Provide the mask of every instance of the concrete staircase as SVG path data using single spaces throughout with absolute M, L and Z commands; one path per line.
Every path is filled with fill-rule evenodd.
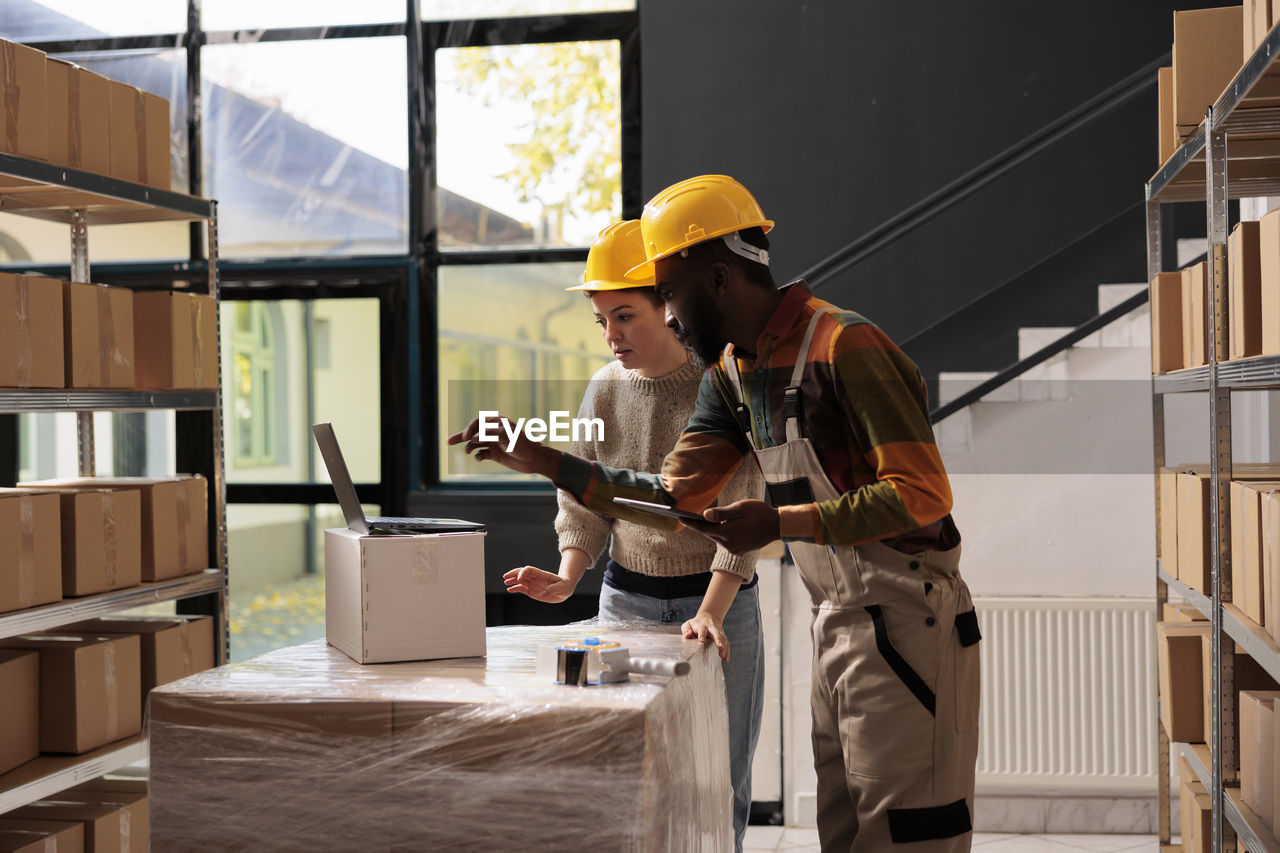
M 1150 596 L 1153 592 L 1154 544 L 1149 309 L 1141 307 L 934 426 L 955 494 L 955 516 L 965 542 L 964 574 L 976 595 L 1025 595 Z M 941 373 L 939 380 L 939 403 L 951 401 L 995 373 Z M 1034 327 L 1019 330 L 1019 360 L 1069 333 L 1070 328 Z M 1143 284 L 1108 284 L 1097 289 L 1100 313 L 1147 287 Z

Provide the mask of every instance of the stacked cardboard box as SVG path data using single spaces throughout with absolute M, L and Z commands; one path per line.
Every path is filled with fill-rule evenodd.
M 40 699 L 39 744 L 41 752 L 80 754 L 140 733 L 141 725 L 139 639 L 129 635 L 86 635 L 42 633 L 0 639 L 0 648 L 36 651 L 39 657 L 39 685 Z
M 84 826 L 79 822 L 46 820 L 24 820 L 4 816 L 0 818 L 0 850 L 4 853 L 84 853 L 86 849 L 95 853 L 94 848 L 85 846 Z
M 1261 314 L 1258 321 L 1259 349 L 1262 355 L 1280 355 L 1280 209 L 1264 215 L 1259 221 L 1259 294 L 1257 302 Z
M 37 387 L 60 388 L 65 386 L 64 366 L 62 282 L 48 278 L 0 273 L 0 341 L 12 342 L 11 348 L 0 361 L 0 387 Z
M 157 686 L 165 684 L 214 667 L 215 657 L 213 623 L 212 617 L 190 616 L 161 616 L 145 617 L 109 616 L 66 625 L 65 630 L 80 633 L 103 635 L 131 634 L 139 636 L 141 659 L 141 695 L 144 709 L 147 693 Z
M 208 486 L 204 477 L 197 475 L 180 475 L 175 478 L 143 478 L 139 477 L 93 478 L 42 481 L 38 484 L 26 484 L 32 488 L 47 488 L 93 490 L 104 489 L 137 491 L 141 502 L 141 580 L 156 581 L 201 571 L 209 567 L 208 544 Z
M 170 143 L 170 105 L 167 100 L 123 83 L 109 80 L 66 61 L 49 58 L 41 51 L 0 39 L 0 151 L 168 190 L 171 186 Z
M 150 842 L 148 795 L 124 792 L 74 792 L 68 791 L 51 798 L 39 801 L 7 813 L 7 817 L 31 821 L 74 821 L 84 828 L 87 849 L 95 853 L 148 853 Z
M 1229 357 L 1233 360 L 1261 355 L 1261 278 L 1259 245 L 1260 235 L 1260 223 L 1243 221 L 1233 230 L 1228 243 L 1228 264 L 1229 284 L 1228 305 L 1229 327 Z
M 1243 53 L 1245 57 L 1252 55 L 1266 37 L 1275 22 L 1273 4 L 1273 0 L 1244 0 L 1243 7 L 1243 38 L 1242 43 Z
M 64 281 L 64 334 L 66 345 L 66 386 L 73 388 L 101 388 L 132 389 L 135 385 L 133 298 L 128 289 Z
M 59 493 L 61 510 L 62 592 L 67 597 L 83 596 L 137 585 L 141 578 L 141 502 L 137 491 L 104 489 L 87 490 L 48 489 Z
M 137 292 L 134 297 L 135 329 L 134 347 L 137 359 L 137 387 L 147 389 L 211 389 L 217 387 L 218 372 L 217 355 L 217 321 L 215 300 L 212 296 L 175 291 Z
M 1177 549 L 1176 569 L 1165 567 L 1181 581 L 1197 591 L 1207 594 L 1211 591 L 1212 542 L 1210 534 L 1210 479 L 1205 466 L 1182 466 L 1177 469 L 1163 469 L 1161 476 L 1162 506 L 1167 495 L 1167 476 L 1172 470 L 1176 485 L 1176 524 L 1171 530 L 1167 524 L 1169 516 L 1162 507 L 1160 555 L 1163 562 L 1171 544 Z M 1241 464 L 1233 467 L 1233 479 L 1242 482 L 1264 482 L 1274 480 L 1280 481 L 1280 468 L 1270 464 Z M 1231 535 L 1229 530 L 1223 529 L 1222 536 Z M 1171 537 L 1176 537 L 1176 542 L 1170 542 Z
M 39 731 L 39 661 L 35 652 L 15 650 L 0 650 L 0 695 L 5 698 L 0 704 L 0 775 L 36 757 L 39 751 L 38 735 Z
M 1180 141 L 1190 136 L 1204 119 L 1206 112 L 1241 68 L 1245 55 L 1242 44 L 1243 10 L 1240 5 L 1218 8 L 1174 12 L 1173 35 L 1172 95 L 1175 124 Z
M 28 608 L 59 601 L 62 593 L 60 500 L 57 494 L 38 490 L 0 488 L 0 543 L 6 543 L 0 550 L 0 613 Z
M 1181 273 L 1159 273 L 1150 285 L 1151 339 L 1152 369 L 1154 374 L 1162 374 L 1186 367 L 1183 351 L 1183 291 Z
M 720 667 L 713 648 L 686 643 L 668 632 L 621 627 L 604 637 L 626 645 L 632 655 L 689 661 L 688 675 L 612 689 L 580 689 L 541 682 L 535 675 L 535 648 L 582 636 L 569 627 L 489 628 L 486 657 L 364 666 L 320 640 L 218 668 L 154 690 L 150 699 L 150 787 L 153 837 L 156 850 L 257 849 L 265 839 L 287 838 L 294 849 L 313 851 L 396 849 L 406 844 L 421 850 L 475 849 L 478 837 L 506 847 L 514 837 L 527 849 L 636 850 L 720 850 L 732 847 L 728 775 L 727 724 Z M 547 797 L 548 791 L 607 791 L 607 797 Z M 356 791 L 361 807 L 348 807 Z
M 1198 820 L 1203 820 L 1203 816 L 1195 808 L 1196 797 L 1206 796 L 1206 790 L 1185 758 L 1179 757 L 1180 784 L 1180 830 L 1183 853 L 1191 853 L 1192 838 L 1197 832 L 1192 825 Z M 1206 827 L 1198 827 L 1198 832 L 1203 834 Z
M 1181 274 L 1182 288 L 1182 350 L 1183 366 L 1189 368 L 1208 364 L 1207 351 L 1206 320 L 1205 306 L 1206 302 L 1207 265 L 1204 261 L 1183 269 Z
M 1243 802 L 1256 813 L 1268 828 L 1274 827 L 1275 806 L 1275 700 L 1280 697 L 1280 691 L 1242 691 L 1239 698 L 1240 727 L 1239 731 L 1240 755 L 1240 795 Z

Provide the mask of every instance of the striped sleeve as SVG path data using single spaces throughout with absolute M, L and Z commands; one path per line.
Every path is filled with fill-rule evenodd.
M 572 494 L 586 508 L 595 512 L 659 529 L 674 530 L 678 526 L 675 520 L 627 509 L 613 502 L 615 496 L 672 505 L 691 512 L 700 512 L 709 506 L 737 471 L 747 449 L 712 371 L 707 371 L 702 378 L 693 415 L 672 451 L 664 459 L 660 473 L 647 473 L 611 467 L 570 454 L 563 454 L 554 485 Z M 618 424 L 606 424 L 605 429 L 620 428 Z
M 876 480 L 829 501 L 784 508 L 780 524 L 784 538 L 805 539 L 823 544 L 850 545 L 902 535 L 931 524 L 947 516 L 952 504 L 950 484 L 928 420 L 923 382 L 915 365 L 874 324 L 860 323 L 846 327 L 834 338 L 830 356 L 837 394 Z

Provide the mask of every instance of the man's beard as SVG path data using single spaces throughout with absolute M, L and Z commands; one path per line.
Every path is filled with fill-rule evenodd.
M 718 311 L 706 293 L 702 290 L 690 306 L 691 314 L 688 325 L 681 324 L 676 333 L 678 340 L 704 365 L 713 365 L 717 363 L 727 342 L 723 340 L 719 330 L 721 326 L 721 318 Z

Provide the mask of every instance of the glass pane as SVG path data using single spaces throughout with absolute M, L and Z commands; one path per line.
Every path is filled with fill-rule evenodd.
M 490 0 L 479 7 L 474 0 L 421 0 L 422 15 L 425 20 L 446 20 L 480 18 L 493 18 L 552 14 L 631 10 L 635 8 L 635 0 Z
M 186 32 L 187 0 L 113 0 L 107 3 L 100 0 L 5 0 L 0 6 L 0 37 L 23 42 L 88 38 L 106 36 Z
M 175 439 L 175 416 L 170 410 L 138 413 L 94 412 L 94 433 L 96 473 L 100 476 L 173 476 L 176 472 Z M 76 415 L 72 413 L 19 414 L 19 481 L 78 477 L 78 448 Z
M 588 246 L 598 231 L 621 216 L 621 125 L 619 45 L 616 41 L 591 42 L 443 49 L 436 52 L 438 119 L 437 126 L 440 244 L 443 249 L 513 246 Z
M 581 264 L 529 264 L 521 265 L 449 266 L 440 269 L 439 302 L 439 418 L 441 474 L 444 481 L 527 479 L 491 463 L 478 463 L 458 448 L 445 446 L 445 437 L 462 428 L 482 410 L 498 410 L 519 417 L 548 417 L 552 411 L 566 411 L 575 417 L 587 380 L 612 358 L 594 322 L 590 304 L 579 292 L 567 292 L 563 289 L 581 278 Z
M 307 256 L 401 253 L 407 250 L 407 96 L 405 39 L 397 37 L 209 46 L 203 50 L 205 194 L 219 200 L 219 239 L 225 257 Z
M 256 504 L 232 504 L 227 507 L 231 660 L 239 661 L 279 648 L 325 637 L 324 558 L 324 529 L 346 526 L 338 505 L 313 506 Z M 380 507 L 366 505 L 366 514 L 377 515 Z
M 310 430 L 312 423 L 332 421 L 353 479 L 360 483 L 380 481 L 380 362 L 379 307 L 377 299 L 326 299 L 309 300 L 223 302 L 221 319 L 225 457 L 228 482 L 328 482 Z
M 310 0 L 304 3 L 264 3 L 259 0 L 204 0 L 202 11 L 202 27 L 208 31 L 225 30 L 325 26 L 375 23 L 404 22 L 406 17 L 406 6 L 403 0 L 364 0 L 358 4 L 346 0 Z
M 153 51 L 149 50 L 66 54 L 58 55 L 107 77 L 133 85 L 170 100 L 170 156 L 172 187 L 184 193 L 189 188 L 186 75 L 186 52 L 182 50 Z M 189 225 L 178 221 L 132 225 L 93 226 L 88 234 L 91 262 L 187 259 L 190 251 Z M 69 229 L 66 225 L 9 214 L 0 214 L 0 262 L 70 263 Z

